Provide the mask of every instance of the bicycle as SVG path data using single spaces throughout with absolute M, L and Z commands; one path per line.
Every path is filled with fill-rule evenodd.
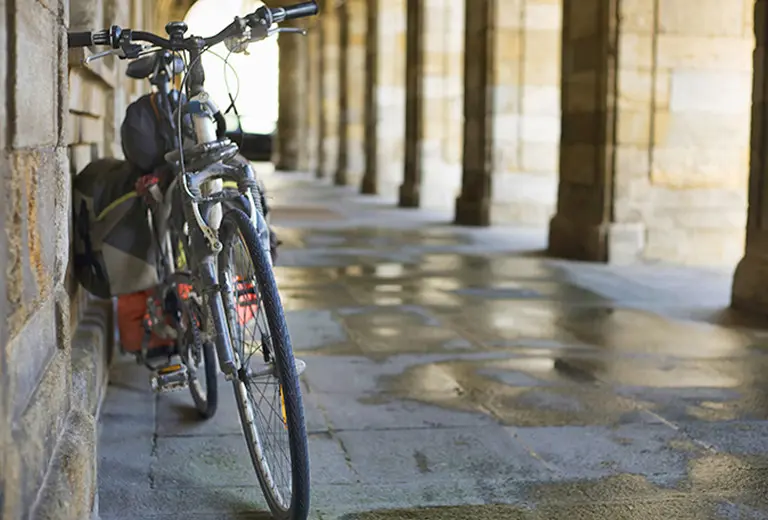
M 232 382 L 242 428 L 251 460 L 272 515 L 279 520 L 305 520 L 309 513 L 309 450 L 299 377 L 306 365 L 294 357 L 290 337 L 272 267 L 270 233 L 260 198 L 253 195 L 258 187 L 252 167 L 245 161 L 237 161 L 238 146 L 218 133 L 214 123 L 220 112 L 204 90 L 205 74 L 199 57 L 212 46 L 225 41 L 230 49 L 238 51 L 277 32 L 304 32 L 297 29 L 276 26 L 283 21 L 317 15 L 318 5 L 313 1 L 280 8 L 263 7 L 234 21 L 211 38 L 186 36 L 187 25 L 179 21 L 166 24 L 167 39 L 149 32 L 112 27 L 101 31 L 69 32 L 68 47 L 106 46 L 112 49 L 90 56 L 90 60 L 113 54 L 123 59 L 135 59 L 163 51 L 187 56 L 189 63 L 182 87 L 187 86 L 187 99 L 180 98 L 172 117 L 178 124 L 175 148 L 164 156 L 172 176 L 166 186 L 156 175 L 144 175 L 136 188 L 147 201 L 149 223 L 162 253 L 158 265 L 159 293 L 163 302 L 176 309 L 175 328 L 187 336 L 186 356 L 203 358 L 207 379 L 216 363 L 227 381 Z M 182 363 L 160 367 L 154 383 L 162 387 L 184 386 L 202 359 L 184 359 Z M 153 305 L 149 311 L 152 330 L 165 330 L 167 308 Z M 210 387 L 206 396 L 199 389 L 191 391 L 201 414 L 211 417 L 216 410 L 205 402 L 212 396 Z M 258 402 L 251 392 L 258 380 L 274 393 L 268 402 L 263 391 Z M 289 464 L 289 476 L 282 469 L 276 476 L 271 458 L 281 455 Z M 287 434 L 288 454 L 275 444 L 279 434 Z M 185 118 L 191 118 L 191 141 L 185 143 Z M 273 419 L 279 424 L 271 436 L 263 425 Z M 236 270 L 249 264 L 253 271 L 238 274 Z M 265 402 L 272 407 L 267 418 L 261 409 Z M 257 364 L 251 360 L 259 352 L 261 359 Z

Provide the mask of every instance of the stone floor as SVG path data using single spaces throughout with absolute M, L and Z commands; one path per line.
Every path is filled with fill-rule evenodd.
M 313 518 L 358 520 L 437 519 L 651 519 L 768 518 L 768 334 L 751 327 L 748 320 L 720 310 L 727 305 L 731 273 L 661 266 L 613 267 L 548 260 L 539 255 L 546 239 L 543 233 L 503 228 L 482 230 L 450 227 L 446 215 L 393 208 L 391 203 L 297 177 L 269 176 L 276 223 L 284 241 L 277 271 L 297 355 L 309 363 L 303 381 L 311 450 Z M 126 358 L 114 368 L 112 384 L 102 408 L 99 503 L 102 519 L 267 519 L 264 506 L 240 431 L 231 389 L 221 380 L 219 413 L 207 423 L 196 420 L 188 392 L 156 397 L 149 392 L 146 372 Z

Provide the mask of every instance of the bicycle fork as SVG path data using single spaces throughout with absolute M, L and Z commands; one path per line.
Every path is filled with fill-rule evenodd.
M 228 320 L 224 305 L 224 299 L 222 293 L 232 289 L 220 286 L 214 256 L 210 255 L 203 259 L 200 265 L 200 274 L 204 287 L 208 289 L 208 302 L 215 333 L 215 344 L 220 367 L 227 380 L 232 380 L 237 374 L 237 370 Z

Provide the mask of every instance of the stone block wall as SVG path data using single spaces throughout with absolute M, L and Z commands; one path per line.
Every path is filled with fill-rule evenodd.
M 496 28 L 494 134 L 494 169 L 492 182 L 491 223 L 510 223 L 544 226 L 554 213 L 557 191 L 559 142 L 560 138 L 560 57 L 562 10 L 561 0 L 513 0 L 499 2 L 496 7 L 498 24 Z
M 565 0 L 563 63 L 563 134 L 561 143 L 558 212 L 550 228 L 550 251 L 559 256 L 613 262 L 660 260 L 678 263 L 733 265 L 742 254 L 744 239 L 751 66 L 753 43 L 750 3 L 742 1 L 695 1 L 656 2 L 652 0 L 625 1 Z
M 634 70 L 628 71 L 619 87 L 619 103 L 627 107 L 626 116 L 619 120 L 619 137 L 641 149 L 649 148 L 650 186 L 640 186 L 630 178 L 618 185 L 624 190 L 616 196 L 617 221 L 635 220 L 639 215 L 645 225 L 644 258 L 677 262 L 734 265 L 744 252 L 752 75 L 752 54 L 755 44 L 753 33 L 753 1 L 676 0 L 658 3 L 656 13 L 650 4 L 625 13 L 626 20 L 636 20 L 624 46 L 627 61 L 634 56 Z M 657 19 L 656 29 L 638 21 Z
M 72 280 L 70 266 L 71 174 L 94 157 L 119 151 L 117 123 L 131 87 L 118 80 L 115 63 L 100 63 L 88 71 L 68 67 L 84 54 L 67 51 L 66 27 L 100 28 L 112 22 L 130 24 L 132 7 L 146 11 L 149 2 L 122 0 L 10 0 L 0 11 L 0 44 L 2 76 L 8 79 L 0 87 L 0 139 L 4 145 L 0 160 L 5 181 L 0 216 L 4 232 L 0 234 L 0 264 L 6 266 L 0 279 L 0 451 L 0 518 L 71 519 L 90 518 L 96 491 L 96 414 L 104 390 L 111 343 L 111 307 L 87 297 Z
M 0 88 L 0 135 L 3 145 L 1 160 L 5 188 L 0 203 L 3 231 L 0 235 L 0 263 L 4 268 L 0 281 L 0 345 L 0 483 L 0 517 L 10 519 L 28 518 L 43 486 L 47 469 L 55 458 L 60 432 L 68 427 L 70 416 L 70 390 L 69 299 L 66 288 L 68 241 L 69 184 L 66 148 L 66 111 L 61 106 L 67 94 L 66 66 L 60 66 L 66 55 L 65 27 L 68 15 L 60 2 L 13 2 L 0 11 L 0 29 L 2 33 L 2 76 L 7 79 Z

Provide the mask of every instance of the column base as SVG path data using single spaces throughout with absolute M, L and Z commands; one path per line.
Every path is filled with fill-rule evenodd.
M 334 174 L 333 178 L 335 186 L 347 186 L 347 174 L 346 169 L 337 169 Z
M 454 225 L 467 226 L 486 227 L 491 225 L 491 204 L 488 198 L 476 199 L 472 199 L 461 196 L 456 199 Z
M 642 261 L 645 248 L 645 226 L 641 223 L 605 223 L 597 224 L 577 221 L 557 214 L 550 221 L 548 254 L 554 257 L 571 260 L 597 262 L 616 264 L 632 264 Z
M 420 187 L 417 185 L 409 183 L 405 183 L 401 185 L 399 192 L 399 199 L 398 206 L 402 208 L 420 208 Z
M 361 186 L 361 194 L 368 195 L 378 195 L 378 185 L 377 181 L 376 176 L 368 173 L 365 173 L 362 179 Z
M 294 172 L 301 171 L 300 165 L 298 161 L 284 160 L 286 161 L 278 161 L 275 165 L 275 170 L 285 172 Z
M 754 312 L 768 315 L 768 257 L 759 255 L 754 252 L 747 252 L 738 264 L 734 275 L 731 296 L 731 307 L 741 311 Z

